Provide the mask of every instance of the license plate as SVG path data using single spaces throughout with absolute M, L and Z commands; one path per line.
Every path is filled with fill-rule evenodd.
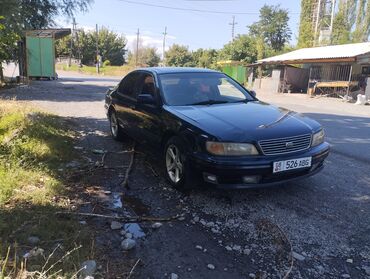
M 304 168 L 311 167 L 312 159 L 312 157 L 306 157 L 304 158 L 294 159 L 282 161 L 274 162 L 273 165 L 273 173 L 281 172 L 290 170 Z

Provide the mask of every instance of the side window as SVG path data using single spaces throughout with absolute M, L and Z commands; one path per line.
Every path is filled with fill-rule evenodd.
M 140 77 L 140 73 L 134 72 L 135 73 L 131 73 L 122 80 L 119 86 L 118 91 L 125 96 L 131 97 L 132 98 L 136 98 L 137 85 L 139 77 Z
M 138 88 L 139 90 L 139 94 L 149 94 L 155 97 L 156 91 L 156 89 L 153 76 L 150 74 L 145 73 L 143 74 L 142 74 Z

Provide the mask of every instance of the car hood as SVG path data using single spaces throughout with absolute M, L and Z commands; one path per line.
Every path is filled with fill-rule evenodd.
M 259 101 L 252 101 L 244 103 L 234 103 L 198 106 L 168 106 L 166 109 L 180 118 L 198 127 L 211 136 L 223 141 L 238 142 L 255 141 L 267 139 L 287 137 L 311 133 L 320 129 L 321 126 L 315 121 L 303 115 Z

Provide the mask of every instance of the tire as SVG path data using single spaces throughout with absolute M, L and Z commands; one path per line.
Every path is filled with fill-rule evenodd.
M 125 137 L 125 135 L 121 126 L 119 125 L 116 113 L 114 110 L 112 110 L 109 115 L 110 129 L 111 134 L 113 138 L 117 141 L 123 141 Z
M 188 165 L 187 157 L 186 152 L 185 145 L 179 137 L 175 136 L 168 140 L 165 146 L 164 151 L 164 159 L 165 175 L 170 184 L 177 189 L 182 190 L 188 190 L 194 187 L 196 183 L 189 178 L 190 173 L 190 169 Z

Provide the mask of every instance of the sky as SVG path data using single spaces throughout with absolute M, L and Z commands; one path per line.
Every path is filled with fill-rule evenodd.
M 248 31 L 247 26 L 257 21 L 259 16 L 259 10 L 264 4 L 273 5 L 279 4 L 289 11 L 290 20 L 289 24 L 293 34 L 291 42 L 294 45 L 297 39 L 300 8 L 300 0 L 180 0 L 95 0 L 87 13 L 79 13 L 75 16 L 78 28 L 93 29 L 97 23 L 99 27 L 103 26 L 125 36 L 128 41 L 127 48 L 133 49 L 138 27 L 140 31 L 140 38 L 144 45 L 156 47 L 159 53 L 162 53 L 163 33 L 166 26 L 168 33 L 166 43 L 166 49 L 175 43 L 188 46 L 192 51 L 201 48 L 211 48 L 220 49 L 232 39 L 231 26 L 232 16 L 235 15 L 235 34 L 244 34 Z M 71 21 L 63 18 L 57 18 L 59 27 L 71 27 Z M 179 10 L 149 6 L 156 5 L 184 9 Z M 203 12 L 205 11 L 212 11 L 215 13 Z

